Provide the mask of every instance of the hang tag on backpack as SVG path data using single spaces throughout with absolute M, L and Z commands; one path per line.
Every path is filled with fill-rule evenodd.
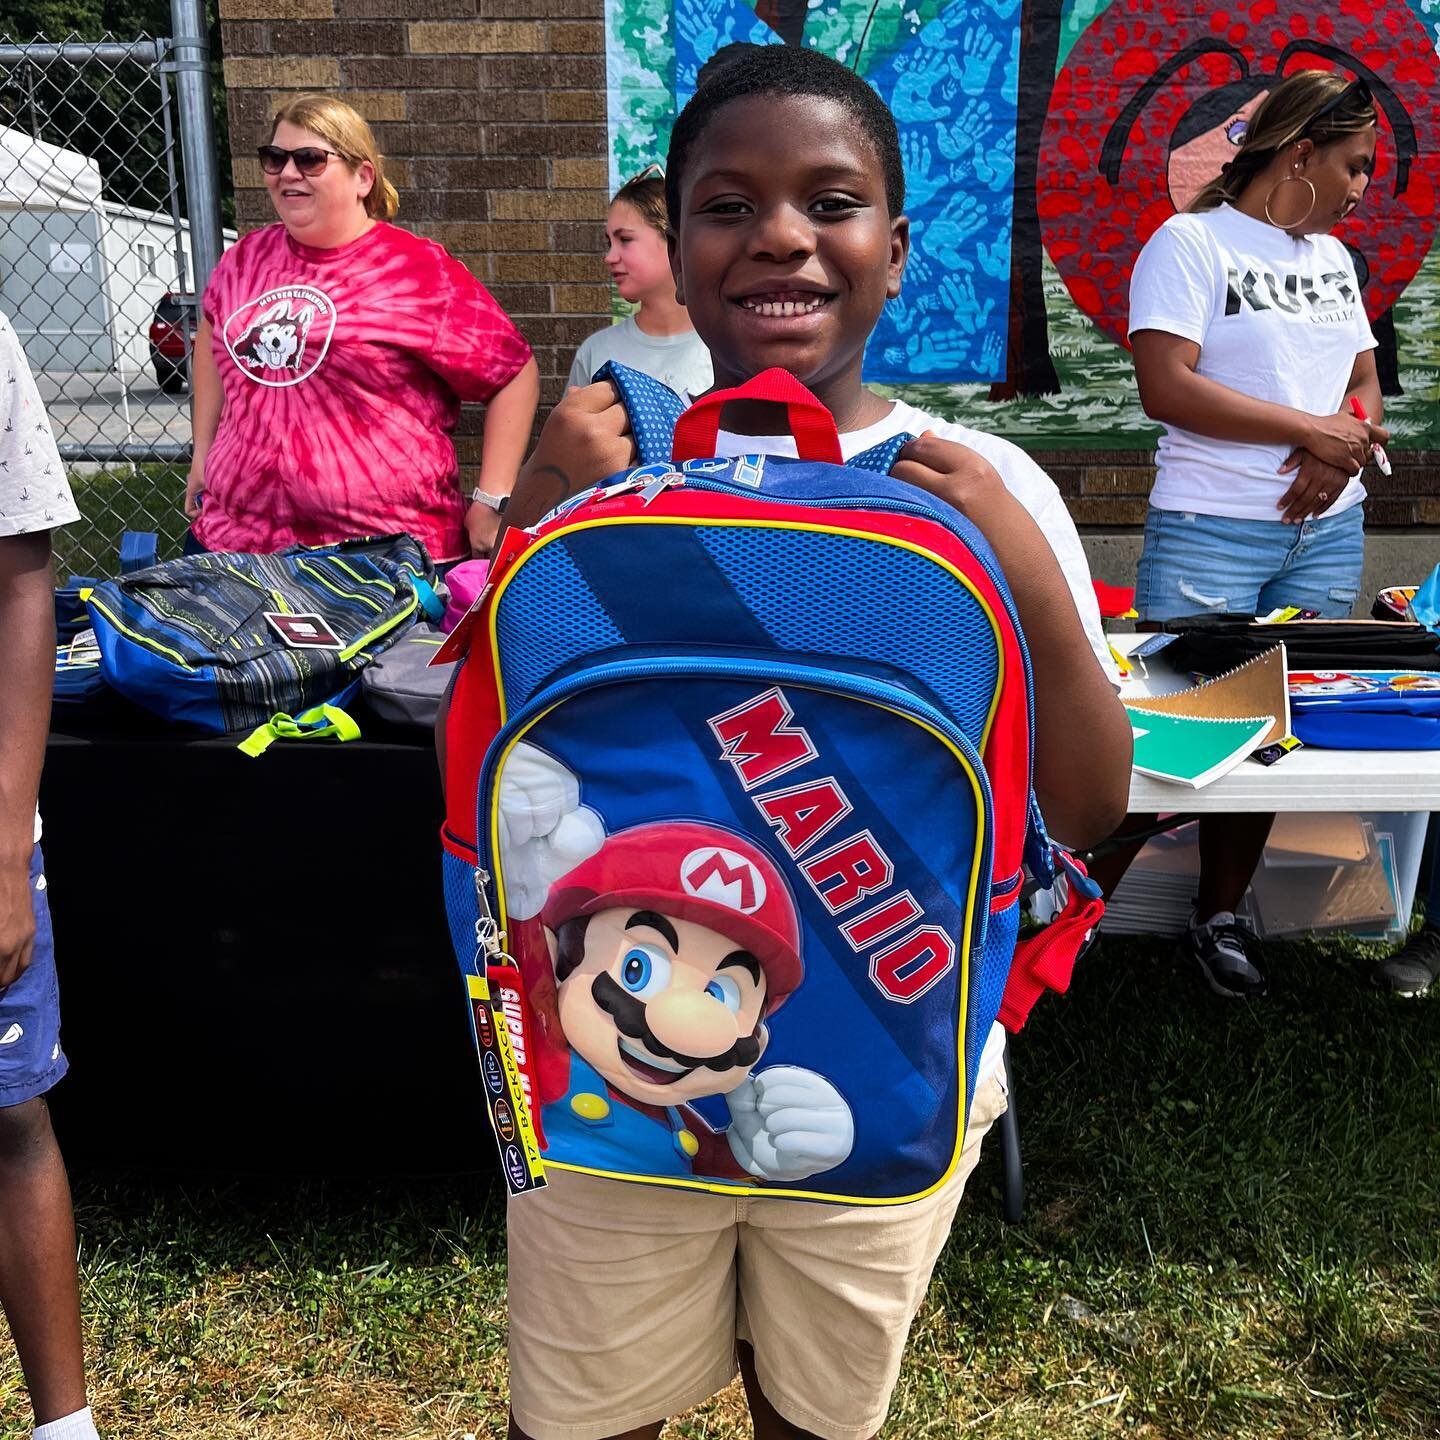
M 344 648 L 343 643 L 323 617 L 316 613 L 295 613 L 263 612 L 263 618 L 290 649 L 325 649 L 338 651 Z

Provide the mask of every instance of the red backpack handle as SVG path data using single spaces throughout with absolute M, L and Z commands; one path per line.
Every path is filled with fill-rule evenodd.
M 778 367 L 766 370 L 740 386 L 710 394 L 695 402 L 676 422 L 672 454 L 674 462 L 715 456 L 722 410 L 727 403 L 737 400 L 765 400 L 787 405 L 789 428 L 796 442 L 799 458 L 842 465 L 843 457 L 834 418 L 825 406 L 799 381 L 786 370 Z

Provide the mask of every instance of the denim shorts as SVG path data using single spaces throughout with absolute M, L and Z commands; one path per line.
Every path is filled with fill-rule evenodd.
M 19 978 L 0 993 L 0 1108 L 15 1106 L 46 1092 L 65 1075 L 68 1064 L 59 1039 L 60 1014 L 52 935 L 41 849 L 35 844 L 30 869 L 30 887 L 36 929 L 31 963 Z
M 1265 614 L 1276 608 L 1293 606 L 1314 610 L 1326 618 L 1349 618 L 1361 587 L 1364 548 L 1363 507 L 1356 505 L 1336 516 L 1324 516 L 1293 525 L 1278 521 L 1252 520 L 1149 508 L 1147 515 L 1142 552 L 1138 566 L 1135 605 L 1142 620 L 1160 621 L 1204 613 Z

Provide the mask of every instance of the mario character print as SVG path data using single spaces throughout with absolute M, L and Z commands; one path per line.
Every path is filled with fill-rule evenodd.
M 333 304 L 323 292 L 310 286 L 291 286 L 269 291 L 239 308 L 227 320 L 224 327 L 225 344 L 232 360 L 243 373 L 260 384 L 278 386 L 297 384 L 316 371 L 329 348 L 337 315 Z
M 839 1090 L 825 1077 L 795 1065 L 763 1066 L 771 1018 L 804 981 L 799 918 L 793 896 L 775 863 L 752 840 L 716 825 L 688 820 L 650 821 L 607 833 L 599 814 L 580 804 L 580 783 L 566 765 L 523 741 L 511 752 L 500 782 L 500 855 L 505 905 L 535 1016 L 539 1120 L 547 1159 L 584 1168 L 640 1175 L 792 1183 L 837 1167 L 849 1157 L 854 1143 L 853 1114 Z M 695 1107 L 718 1096 L 728 1123 L 712 1127 Z

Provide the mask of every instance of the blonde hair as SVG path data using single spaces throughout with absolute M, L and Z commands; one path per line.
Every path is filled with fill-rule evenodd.
M 1248 185 L 1266 168 L 1278 153 L 1301 139 L 1310 139 L 1318 149 L 1377 124 L 1376 110 L 1368 95 L 1338 72 L 1304 69 L 1293 72 L 1275 86 L 1249 119 L 1240 148 L 1217 177 L 1201 189 L 1189 207 L 1191 212 L 1209 211 L 1224 203 L 1234 204 Z
M 399 211 L 399 195 L 384 174 L 384 163 L 369 125 L 359 112 L 338 97 L 324 94 L 306 94 L 284 105 L 274 113 L 270 134 L 272 140 L 281 123 L 287 123 L 307 130 L 328 142 L 355 171 L 367 160 L 374 169 L 374 182 L 363 203 L 367 214 L 376 219 L 389 220 Z
M 659 165 L 651 165 L 623 184 L 613 197 L 610 204 L 625 203 L 635 209 L 645 223 L 665 238 L 668 228 L 664 173 Z

